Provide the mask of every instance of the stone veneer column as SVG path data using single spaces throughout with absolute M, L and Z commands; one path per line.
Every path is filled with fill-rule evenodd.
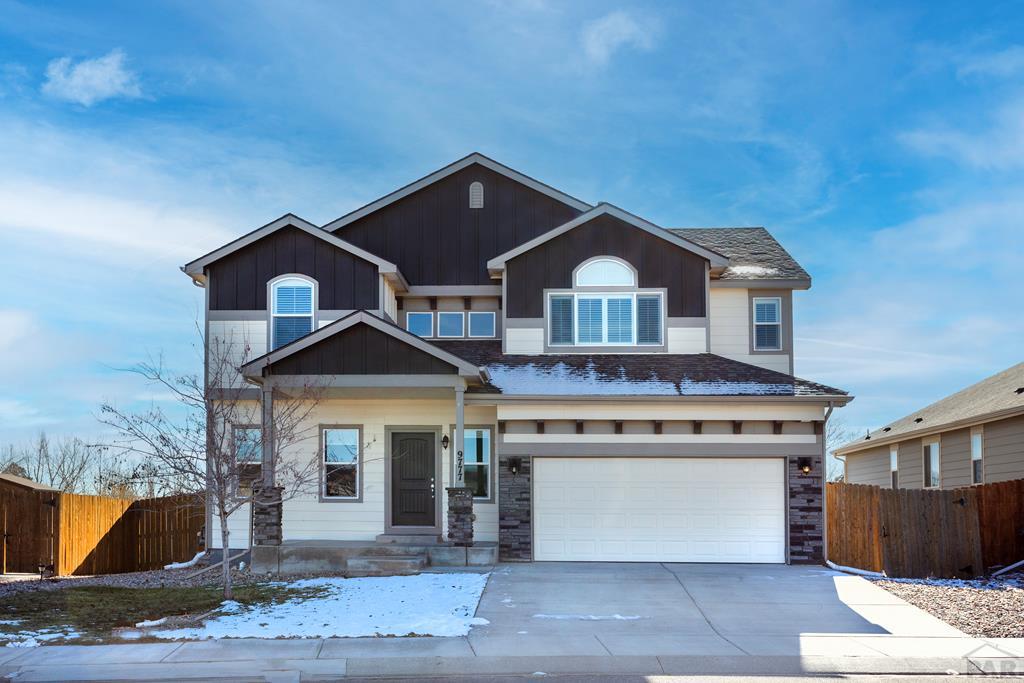
M 823 542 L 824 528 L 822 478 L 824 474 L 823 460 L 821 455 L 811 457 L 811 472 L 805 475 L 797 465 L 800 458 L 791 456 L 787 459 L 789 522 L 788 532 L 790 560 L 791 564 L 820 564 L 824 563 Z
M 499 559 L 503 561 L 532 561 L 531 462 L 530 456 L 512 456 L 519 457 L 521 464 L 518 474 L 514 475 L 508 469 L 508 457 L 499 457 L 498 489 L 499 499 Z
M 253 497 L 253 515 L 252 544 L 264 546 L 280 546 L 283 540 L 282 521 L 282 487 L 263 487 L 255 490 Z
M 473 494 L 472 489 L 465 487 L 450 487 L 446 488 L 448 498 L 448 539 L 454 546 L 473 546 L 474 526 L 475 517 L 473 510 Z

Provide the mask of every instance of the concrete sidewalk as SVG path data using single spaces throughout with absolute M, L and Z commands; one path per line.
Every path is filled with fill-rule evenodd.
M 830 636 L 808 640 L 810 655 L 699 655 L 664 652 L 645 655 L 615 655 L 606 649 L 585 655 L 540 654 L 527 651 L 497 655 L 475 654 L 469 638 L 343 639 L 311 640 L 236 640 L 84 646 L 50 646 L 21 651 L 10 647 L 0 654 L 0 673 L 18 681 L 181 680 L 232 680 L 277 681 L 328 680 L 349 677 L 408 677 L 556 674 L 725 675 L 944 674 L 1024 673 L 1024 639 L 982 640 L 937 637 L 910 639 L 875 637 L 855 641 L 865 654 L 859 657 L 839 654 L 852 645 L 845 638 Z

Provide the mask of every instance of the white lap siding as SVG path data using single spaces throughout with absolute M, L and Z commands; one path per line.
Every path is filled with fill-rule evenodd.
M 731 359 L 784 373 L 790 374 L 790 354 L 751 354 L 751 314 L 748 290 L 743 288 L 711 288 L 709 299 L 709 311 L 711 343 L 711 352 Z M 792 337 L 784 330 L 783 339 Z
M 437 427 L 450 436 L 450 425 L 455 422 L 454 400 L 391 400 L 326 400 L 317 406 L 303 431 L 307 438 L 289 448 L 282 456 L 292 459 L 313 458 L 319 463 L 319 425 L 358 425 L 362 427 L 363 456 L 361 465 L 362 501 L 321 501 L 318 485 L 283 504 L 283 540 L 371 540 L 385 531 L 385 491 L 388 484 L 385 477 L 386 429 L 398 427 Z M 475 540 L 496 541 L 498 528 L 497 491 L 493 503 L 475 503 Z M 491 449 L 497 451 L 495 412 L 494 407 L 466 406 L 465 421 L 467 425 L 489 425 L 495 432 Z M 437 455 L 442 461 L 443 480 L 437 488 L 441 497 L 440 522 L 446 528 L 447 503 L 444 487 L 451 485 L 451 446 Z M 492 456 L 492 468 L 497 459 L 496 451 Z

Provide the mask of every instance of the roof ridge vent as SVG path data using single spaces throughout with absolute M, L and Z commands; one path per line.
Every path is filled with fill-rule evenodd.
M 1021 395 L 1019 394 L 1024 394 L 1024 387 L 1018 387 L 1015 391 L 1016 394 Z
M 915 424 L 916 423 L 920 423 L 924 420 L 923 419 L 922 417 L 918 417 L 914 419 Z

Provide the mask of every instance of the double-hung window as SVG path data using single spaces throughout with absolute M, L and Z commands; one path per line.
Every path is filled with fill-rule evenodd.
M 616 345 L 660 345 L 662 341 L 663 300 L 661 293 L 588 293 L 550 294 L 548 304 L 549 332 L 549 345 L 611 346 Z
M 782 340 L 781 299 L 777 297 L 755 297 L 753 301 L 754 350 L 758 351 L 767 350 L 782 350 Z
M 314 324 L 314 285 L 310 280 L 294 277 L 287 277 L 276 281 L 271 286 L 272 342 L 272 348 L 276 349 L 312 332 Z
M 357 427 L 327 427 L 322 430 L 323 474 L 323 497 L 333 499 L 358 499 L 360 492 L 360 461 L 361 443 L 360 436 L 361 430 Z
M 981 427 L 976 427 L 971 430 L 970 441 L 971 449 L 972 483 L 977 484 L 983 483 L 984 479 L 984 475 L 983 432 Z
M 258 426 L 235 426 L 232 431 L 234 452 L 236 461 L 237 487 L 239 495 L 244 496 L 253 495 L 253 485 L 260 480 L 262 460 L 262 429 Z
M 464 432 L 464 472 L 465 486 L 472 489 L 474 498 L 479 499 L 491 499 L 491 428 L 466 428 Z
M 940 473 L 940 446 L 938 441 L 924 444 L 923 449 L 923 486 L 926 488 L 938 488 L 941 482 Z
M 895 490 L 899 488 L 898 459 L 898 446 L 892 445 L 890 448 L 890 478 L 891 488 Z

